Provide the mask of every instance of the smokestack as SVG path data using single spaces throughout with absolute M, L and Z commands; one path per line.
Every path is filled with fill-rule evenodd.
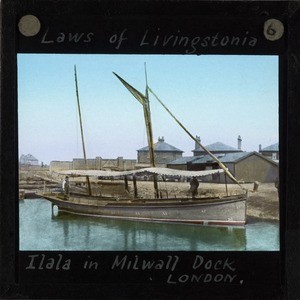
M 239 135 L 237 140 L 238 146 L 238 150 L 241 150 L 242 142 L 241 136 Z
M 200 146 L 196 141 L 195 143 L 195 149 L 201 148 L 200 147 Z M 200 136 L 196 136 L 196 140 L 201 143 L 201 141 Z
M 259 152 L 261 152 L 262 148 L 262 146 L 263 145 L 259 144 Z

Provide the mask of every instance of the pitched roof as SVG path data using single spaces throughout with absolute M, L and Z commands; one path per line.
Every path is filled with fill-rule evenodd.
M 229 163 L 236 162 L 249 156 L 255 153 L 256 152 L 238 152 L 236 153 L 227 153 L 222 157 L 219 158 L 221 162 L 225 163 Z
M 182 157 L 168 163 L 168 165 L 179 165 L 183 164 L 183 165 L 194 160 L 198 159 L 198 157 L 193 156 L 189 156 L 187 157 Z
M 270 159 L 263 156 L 257 152 L 255 151 L 251 151 L 253 152 L 240 152 L 232 153 L 218 154 L 214 155 L 224 164 L 229 163 L 236 163 L 252 155 L 256 155 L 265 160 L 273 164 L 278 165 L 278 163 Z M 205 155 L 195 156 L 185 157 L 179 158 L 167 164 L 170 165 L 177 165 L 181 164 L 184 165 L 188 163 L 195 164 L 204 164 L 214 162 L 216 161 L 209 155 L 207 154 Z
M 271 163 L 277 165 L 277 163 L 272 160 L 265 157 L 255 151 L 251 151 L 253 152 L 245 152 L 229 153 L 217 155 L 214 155 L 223 163 L 236 163 L 252 155 L 254 155 L 258 156 L 263 159 L 266 160 Z M 211 156 L 207 155 L 202 155 L 204 156 L 198 156 L 198 159 L 191 162 L 193 164 L 206 164 L 204 163 L 214 162 L 213 158 Z
M 33 160 L 37 161 L 39 160 L 32 155 L 33 154 L 28 154 L 26 155 L 22 154 L 20 158 L 20 159 Z
M 158 142 L 154 144 L 154 151 L 159 152 L 179 152 L 183 153 L 183 151 L 163 141 L 165 140 L 160 138 Z M 149 146 L 146 146 L 136 151 L 148 152 L 149 150 Z
M 269 152 L 267 151 L 272 152 L 278 152 L 279 150 L 279 143 L 274 143 L 276 144 L 273 144 L 260 150 L 262 152 Z
M 236 148 L 232 147 L 220 142 L 215 142 L 215 143 L 205 146 L 205 148 L 212 152 L 241 152 L 243 151 Z M 201 147 L 195 149 L 191 152 L 199 152 L 206 151 Z
M 236 153 L 225 153 L 227 154 L 214 155 L 223 163 L 229 163 L 236 162 L 236 161 L 249 155 L 249 152 L 240 152 Z M 192 164 L 203 164 L 211 162 L 217 162 L 209 155 L 208 154 L 201 156 L 196 156 L 198 157 L 196 160 L 192 161 Z

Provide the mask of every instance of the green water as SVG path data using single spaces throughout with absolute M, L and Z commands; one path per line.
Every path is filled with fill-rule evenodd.
M 213 227 L 190 225 L 147 223 L 97 218 L 73 215 L 61 212 L 56 217 L 52 216 L 50 202 L 42 199 L 20 201 L 20 250 L 43 250 L 120 251 L 141 251 L 145 250 L 154 251 L 266 251 L 279 251 L 279 222 L 250 221 L 245 228 L 223 227 Z

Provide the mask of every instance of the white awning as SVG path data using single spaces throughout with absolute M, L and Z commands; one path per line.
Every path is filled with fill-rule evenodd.
M 169 176 L 173 176 L 194 177 L 192 176 L 199 177 L 206 176 L 225 172 L 221 169 L 208 170 L 198 171 L 190 171 L 180 170 L 165 168 L 159 168 L 154 167 L 150 168 L 145 168 L 136 170 L 124 171 L 115 171 L 93 170 L 69 170 L 59 171 L 59 173 L 63 175 L 74 176 L 84 176 L 107 177 L 118 177 L 128 175 L 132 175 L 146 173 L 162 175 Z

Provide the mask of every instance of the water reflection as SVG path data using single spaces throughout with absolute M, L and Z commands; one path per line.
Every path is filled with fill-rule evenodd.
M 40 199 L 36 200 L 26 200 L 20 204 L 20 250 L 77 250 L 140 251 L 146 250 L 155 251 L 228 251 L 259 250 L 278 250 L 279 241 L 278 224 L 271 224 L 259 222 L 247 225 L 246 228 L 226 227 L 210 227 L 190 225 L 137 222 L 81 216 L 60 212 L 55 216 L 51 214 L 51 204 L 47 201 Z
M 118 220 L 72 215 L 60 211 L 57 216 L 52 216 L 52 221 L 62 226 L 64 232 L 60 233 L 64 236 L 64 246 L 68 248 L 73 244 L 74 230 L 85 245 L 90 245 L 95 244 L 95 238 L 102 242 L 98 247 L 103 248 L 111 242 L 108 249 L 104 248 L 106 250 L 152 250 L 156 251 L 169 250 L 185 250 L 192 251 L 213 249 L 218 250 L 230 249 L 231 250 L 245 250 L 246 246 L 246 239 L 245 228 L 211 227 L 189 225 L 141 222 Z M 91 234 L 91 230 L 96 232 Z

